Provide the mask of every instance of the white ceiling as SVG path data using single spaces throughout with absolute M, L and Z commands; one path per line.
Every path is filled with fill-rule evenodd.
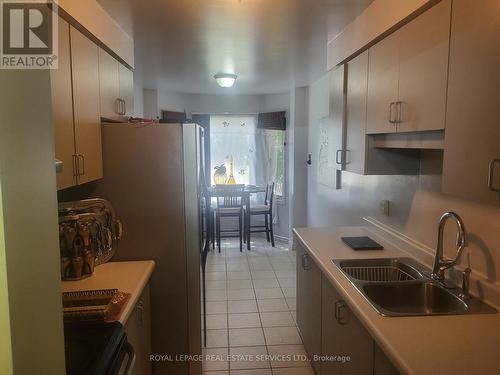
M 135 40 L 136 73 L 146 88 L 158 88 L 181 92 L 198 93 L 218 93 L 255 94 L 287 92 L 292 85 L 297 86 L 306 85 L 321 76 L 326 71 L 326 47 L 328 39 L 337 34 L 363 10 L 372 0 L 97 0 Z M 220 89 L 212 77 L 217 72 L 236 73 L 239 78 L 232 89 Z

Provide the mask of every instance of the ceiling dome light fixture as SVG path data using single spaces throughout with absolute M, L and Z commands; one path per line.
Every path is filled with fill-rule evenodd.
M 237 78 L 237 74 L 225 73 L 219 73 L 214 75 L 214 77 L 218 85 L 223 88 L 228 88 L 233 86 Z

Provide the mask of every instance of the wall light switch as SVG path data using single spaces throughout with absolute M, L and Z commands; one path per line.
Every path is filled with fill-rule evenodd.
M 380 212 L 386 216 L 390 216 L 390 201 L 388 200 L 382 200 L 379 206 Z

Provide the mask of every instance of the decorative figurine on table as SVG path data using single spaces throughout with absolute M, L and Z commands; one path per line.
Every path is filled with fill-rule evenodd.
M 215 171 L 213 176 L 215 184 L 217 185 L 221 185 L 226 184 L 227 179 L 226 168 L 224 164 L 220 164 L 222 165 L 216 166 L 214 167 Z

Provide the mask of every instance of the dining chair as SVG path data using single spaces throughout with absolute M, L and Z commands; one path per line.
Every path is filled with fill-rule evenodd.
M 242 252 L 244 231 L 243 230 L 243 220 L 244 216 L 243 212 L 244 198 L 244 185 L 217 185 L 213 190 L 213 194 L 216 198 L 216 209 L 215 213 L 216 221 L 216 240 L 219 253 L 221 252 L 221 238 L 239 237 L 240 252 Z M 230 229 L 222 230 L 221 225 L 221 218 L 225 218 L 229 218 L 233 217 L 238 219 L 238 230 Z
M 246 229 L 247 241 L 250 241 L 251 233 L 266 233 L 267 242 L 271 242 L 273 248 L 275 245 L 273 223 L 273 206 L 274 192 L 275 182 L 267 184 L 264 202 L 264 204 L 258 205 L 250 205 L 249 219 L 247 219 L 249 223 Z M 251 220 L 253 216 L 264 216 L 264 225 L 252 225 L 252 220 Z

